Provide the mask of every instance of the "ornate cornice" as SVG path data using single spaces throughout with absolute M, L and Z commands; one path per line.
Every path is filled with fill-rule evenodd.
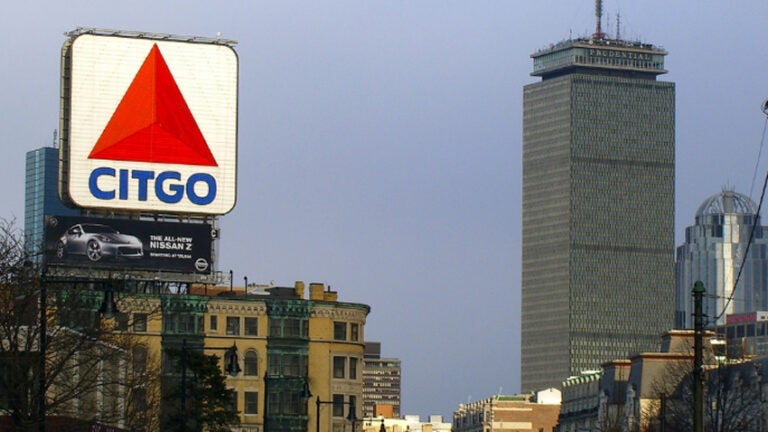
M 164 313 L 184 312 L 189 313 L 205 313 L 206 307 L 207 299 L 201 297 L 172 295 L 173 296 L 165 296 L 161 298 Z
M 212 301 L 207 304 L 207 309 L 208 313 L 219 314 L 232 314 L 255 315 L 265 315 L 267 312 L 267 308 L 265 302 L 223 301 Z
M 135 313 L 152 313 L 160 310 L 161 303 L 157 297 L 152 298 L 150 297 L 136 297 L 132 296 L 130 297 L 124 297 L 119 299 L 120 307 L 121 309 Z
M 282 316 L 301 317 L 305 317 L 309 315 L 310 306 L 308 302 L 303 300 L 281 300 L 267 301 L 267 308 L 270 316 Z
M 368 308 L 358 307 L 360 308 L 346 307 L 341 307 L 333 305 L 314 305 L 310 312 L 310 318 L 323 318 L 358 322 L 365 325 Z

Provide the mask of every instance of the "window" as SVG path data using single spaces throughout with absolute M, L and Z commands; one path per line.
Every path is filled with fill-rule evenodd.
M 226 335 L 240 335 L 240 317 L 226 317 Z
M 307 409 L 305 408 L 302 410 L 298 392 L 283 392 L 281 399 L 281 412 L 284 414 L 301 414 Z M 306 408 L 306 403 L 302 405 Z
M 289 355 L 282 355 L 283 366 L 282 370 L 284 376 L 300 376 L 300 360 L 298 355 Z
M 268 406 L 267 408 L 268 414 L 280 414 L 280 393 L 268 393 Z
M 244 361 L 244 367 L 245 365 L 244 375 L 249 376 L 258 376 L 258 360 L 256 352 L 252 351 L 245 352 Z
M 215 332 L 217 331 L 218 324 L 216 315 L 211 315 L 209 321 L 209 327 L 210 331 Z
M 123 331 L 127 331 L 128 327 L 129 315 L 125 313 L 118 313 L 115 315 L 116 329 L 116 330 Z
M 135 375 L 139 375 L 143 374 L 146 370 L 147 360 L 147 348 L 142 345 L 138 345 L 133 348 L 132 357 L 133 372 Z
M 337 340 L 346 340 L 347 338 L 347 326 L 345 322 L 334 322 L 334 339 Z
M 236 390 L 228 390 L 229 396 L 228 400 L 229 404 L 228 404 L 232 411 L 237 411 L 238 409 L 238 395 Z
M 133 315 L 134 322 L 133 327 L 134 332 L 147 332 L 147 315 L 145 314 L 137 313 Z
M 355 413 L 354 417 L 358 419 L 357 412 L 356 396 L 350 394 L 349 399 L 349 408 L 350 412 L 354 412 Z
M 267 408 L 268 414 L 301 414 L 306 415 L 307 411 L 307 406 L 306 401 L 302 401 L 298 392 L 288 391 L 271 393 L 270 391 L 268 398 L 268 404 Z
M 192 315 L 184 315 L 178 314 L 178 333 L 195 333 L 195 317 Z
M 133 393 L 133 399 L 134 409 L 136 413 L 141 413 L 147 410 L 147 396 L 146 389 L 141 387 L 136 387 L 131 390 Z
M 250 392 L 246 391 L 244 394 L 245 404 L 244 409 L 246 414 L 258 414 L 258 392 Z
M 308 334 L 308 320 L 299 318 L 288 317 L 269 318 L 269 332 L 270 336 L 287 337 L 306 337 Z
M 350 337 L 352 341 L 359 341 L 359 324 L 354 323 L 350 323 Z
M 270 354 L 268 358 L 268 373 L 271 375 L 298 376 L 305 376 L 307 372 L 307 360 L 305 355 L 303 355 L 292 353 L 280 353 L 276 354 Z
M 344 395 L 338 394 L 333 395 L 332 415 L 335 417 L 344 417 Z
M 248 336 L 254 336 L 258 335 L 258 319 L 256 318 L 251 318 L 247 317 L 244 319 L 245 329 L 245 335 Z
M 296 318 L 285 318 L 284 321 L 283 336 L 300 336 L 300 320 Z
M 358 359 L 356 358 L 349 358 L 349 378 L 355 380 L 357 379 L 357 363 Z
M 282 319 L 276 318 L 269 318 L 269 335 L 272 336 L 281 336 L 282 334 Z
M 333 378 L 341 378 L 341 379 L 345 378 L 345 365 L 346 357 L 333 357 Z

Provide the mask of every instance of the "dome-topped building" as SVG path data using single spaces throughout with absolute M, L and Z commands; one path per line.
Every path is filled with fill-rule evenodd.
M 712 215 L 730 214 L 753 215 L 757 213 L 757 206 L 750 198 L 742 194 L 732 191 L 724 191 L 708 198 L 701 204 L 696 213 L 697 225 L 699 218 L 706 217 Z
M 675 327 L 680 328 L 693 328 L 693 302 L 691 291 L 695 281 L 702 280 L 707 291 L 704 304 L 707 325 L 725 324 L 726 314 L 745 313 L 760 310 L 768 310 L 768 239 L 764 238 L 764 230 L 757 215 L 757 206 L 749 197 L 731 190 L 725 190 L 706 199 L 697 210 L 694 225 L 685 229 L 685 243 L 677 248 L 675 271 L 676 286 L 675 295 Z M 747 252 L 747 246 L 751 235 L 755 236 Z M 743 263 L 744 269 L 738 275 Z

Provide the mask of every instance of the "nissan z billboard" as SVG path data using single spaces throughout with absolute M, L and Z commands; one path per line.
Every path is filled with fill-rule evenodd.
M 96 218 L 83 216 L 45 216 L 45 247 L 47 264 L 83 268 L 137 269 L 145 270 L 205 274 L 212 273 L 212 245 L 213 233 L 211 224 L 161 222 L 121 219 Z

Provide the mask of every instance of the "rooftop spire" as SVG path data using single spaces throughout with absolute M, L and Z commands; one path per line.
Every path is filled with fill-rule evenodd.
M 602 0 L 596 0 L 595 14 L 596 18 L 596 30 L 592 37 L 595 39 L 602 39 L 605 37 L 605 33 L 603 33 L 601 28 L 602 10 Z

